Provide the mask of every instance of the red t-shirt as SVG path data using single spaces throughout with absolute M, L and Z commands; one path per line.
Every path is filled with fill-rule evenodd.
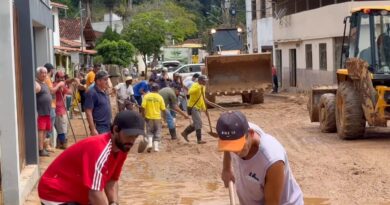
M 62 115 L 66 114 L 66 110 L 63 98 L 62 98 L 63 96 L 66 102 L 66 95 L 69 91 L 69 89 L 65 86 L 61 88 L 63 89 L 58 89 L 56 93 L 56 98 L 55 96 L 56 103 L 56 107 L 55 112 L 56 110 L 56 115 Z M 59 83 L 54 83 L 53 86 L 55 86 Z
M 87 205 L 89 202 L 88 196 L 89 190 L 103 191 L 106 183 L 111 180 L 118 181 L 124 162 L 127 157 L 127 153 L 121 152 L 112 152 L 112 142 L 110 133 L 105 133 L 103 134 L 87 138 L 71 146 L 56 158 L 47 169 L 42 176 L 39 182 L 38 189 L 39 197 L 44 200 L 56 202 L 76 202 L 83 205 Z
M 272 76 L 276 76 L 277 75 L 277 71 L 275 67 L 272 67 Z

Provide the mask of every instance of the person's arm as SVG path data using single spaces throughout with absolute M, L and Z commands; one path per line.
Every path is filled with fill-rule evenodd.
M 270 205 L 276 205 L 280 204 L 281 200 L 282 193 L 284 188 L 284 174 L 285 166 L 283 161 L 277 161 L 268 168 L 265 178 L 264 191 L 265 204 Z
M 50 87 L 51 94 L 55 94 L 60 88 L 64 87 L 65 83 L 63 81 L 59 82 L 55 87 L 54 85 L 51 89 Z
M 49 88 L 51 94 L 54 94 L 61 88 L 66 84 L 62 81 L 56 84 L 56 86 L 53 86 L 53 84 L 49 78 L 48 77 L 45 81 L 45 82 Z
M 231 181 L 235 182 L 235 178 L 232 170 L 231 161 L 231 157 L 229 152 L 224 152 L 223 161 L 223 168 L 222 172 L 221 177 L 224 183 L 225 187 L 227 187 L 229 186 L 229 182 Z
M 84 106 L 86 115 L 87 116 L 87 120 L 89 125 L 89 128 L 91 132 L 91 136 L 97 135 L 98 133 L 95 126 L 93 119 L 93 117 L 92 112 L 94 108 L 94 100 L 92 94 L 93 96 L 93 92 L 87 92 L 85 97 L 85 102 Z
M 105 194 L 103 191 L 91 190 L 89 190 L 88 196 L 90 204 L 97 205 L 106 205 L 108 204 L 106 195 Z
M 105 189 L 105 193 L 107 197 L 109 204 L 109 205 L 113 203 L 117 203 L 118 201 L 118 182 L 114 180 L 111 180 L 106 184 Z
M 190 117 L 186 114 L 188 113 L 183 112 L 176 103 L 173 108 L 174 111 L 180 114 L 186 119 L 190 119 Z
M 91 136 L 99 135 L 98 134 L 98 133 L 95 126 L 93 119 L 92 113 L 92 109 L 85 109 L 85 111 L 87 119 L 89 125 L 90 133 L 91 131 Z
M 38 82 L 35 81 L 35 93 L 39 93 L 41 91 L 41 87 Z

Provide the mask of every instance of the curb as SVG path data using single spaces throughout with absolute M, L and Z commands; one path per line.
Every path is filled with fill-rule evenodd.
M 274 94 L 268 93 L 264 93 L 264 96 L 267 97 L 277 98 L 286 100 L 290 98 L 290 96 L 281 94 Z

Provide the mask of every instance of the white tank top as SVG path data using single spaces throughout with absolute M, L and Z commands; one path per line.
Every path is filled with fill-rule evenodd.
M 264 197 L 264 188 L 265 176 L 268 168 L 274 163 L 278 161 L 283 161 L 285 165 L 285 182 L 281 200 L 281 205 L 303 205 L 303 194 L 292 173 L 290 169 L 286 152 L 283 147 L 275 138 L 268 134 L 267 134 L 256 125 L 252 123 L 249 123 L 249 127 L 253 129 L 260 137 L 260 143 L 258 151 L 250 160 L 244 160 L 235 154 L 231 153 L 236 181 L 236 187 L 239 200 L 241 205 L 260 205 L 265 204 Z

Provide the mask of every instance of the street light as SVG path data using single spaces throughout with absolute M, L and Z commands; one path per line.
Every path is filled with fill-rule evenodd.
M 211 29 L 211 34 L 215 34 L 216 33 L 216 29 L 212 28 L 214 29 Z
M 242 32 L 242 28 L 238 27 L 237 30 L 238 33 L 241 33 Z

